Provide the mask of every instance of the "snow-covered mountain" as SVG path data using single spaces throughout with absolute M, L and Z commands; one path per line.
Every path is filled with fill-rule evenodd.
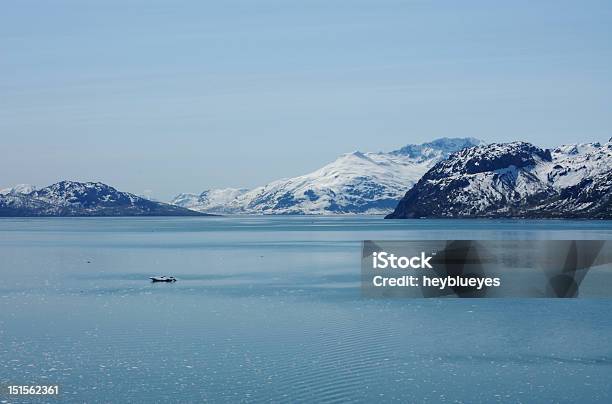
M 354 152 L 343 155 L 331 163 L 311 173 L 297 177 L 278 180 L 249 191 L 239 190 L 208 190 L 200 195 L 182 194 L 176 197 L 172 203 L 184 207 L 205 212 L 219 213 L 266 214 L 340 214 L 355 213 L 378 214 L 390 212 L 397 204 L 409 187 L 437 162 L 444 159 L 451 153 L 460 149 L 480 144 L 479 140 L 471 138 L 444 138 L 418 145 L 409 145 L 391 152 Z
M 591 143 L 562 146 L 553 150 L 545 150 L 523 141 L 504 144 L 492 144 L 461 150 L 435 165 L 406 194 L 389 218 L 440 217 L 519 217 L 612 218 L 612 143 Z
M 12 187 L 1 189 L 0 190 L 0 195 L 19 194 L 28 194 L 38 189 L 34 186 L 29 184 L 19 184 Z
M 32 190 L 26 193 L 27 189 L 21 188 L 24 192 L 13 191 L 0 195 L 0 216 L 182 216 L 201 215 L 201 213 L 176 206 L 148 200 L 129 193 L 119 191 L 114 188 L 99 182 L 85 182 L 62 181 L 44 188 Z
M 231 203 L 237 198 L 248 191 L 247 189 L 224 188 L 222 189 L 214 189 L 206 190 L 199 194 L 185 193 L 180 194 L 173 199 L 171 203 L 175 205 L 202 212 L 217 214 L 221 214 L 234 213 L 234 208 L 231 207 Z

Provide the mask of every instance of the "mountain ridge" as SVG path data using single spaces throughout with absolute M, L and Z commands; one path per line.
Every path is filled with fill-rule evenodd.
M 64 216 L 78 217 L 83 216 L 204 216 L 205 214 L 176 206 L 149 200 L 130 193 L 119 191 L 112 187 L 100 182 L 89 182 L 61 181 L 40 189 L 20 187 L 13 187 L 8 192 L 0 194 L 0 216 L 23 217 L 41 217 Z
M 597 142 L 561 146 L 554 149 L 543 149 L 526 142 L 495 143 L 462 150 L 450 155 L 448 159 L 437 163 L 409 190 L 388 218 L 449 217 L 495 217 L 538 218 L 612 218 L 612 142 L 602 144 Z
M 200 199 L 197 194 L 180 194 L 171 202 L 181 206 L 212 213 L 249 214 L 382 214 L 390 212 L 396 205 L 412 183 L 416 182 L 431 166 L 459 148 L 481 144 L 480 140 L 472 138 L 442 138 L 417 145 L 411 144 L 390 152 L 366 152 L 356 151 L 342 155 L 332 162 L 310 173 L 295 177 L 276 180 L 248 191 L 241 192 L 228 202 L 224 203 L 223 212 L 212 208 L 220 204 L 208 197 L 213 190 L 203 191 L 207 196 Z

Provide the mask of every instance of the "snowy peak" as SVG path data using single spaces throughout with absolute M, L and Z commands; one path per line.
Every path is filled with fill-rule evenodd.
M 470 138 L 444 138 L 420 145 L 410 145 L 392 152 L 364 152 L 356 151 L 342 155 L 332 162 L 310 173 L 292 178 L 277 180 L 247 192 L 243 190 L 230 200 L 220 201 L 219 197 L 212 198 L 209 190 L 197 196 L 193 194 L 181 194 L 174 199 L 173 204 L 205 212 L 219 213 L 276 214 L 354 214 L 358 213 L 377 214 L 387 213 L 393 209 L 409 187 L 437 162 L 445 158 L 451 153 L 465 147 L 470 147 L 483 142 Z M 223 190 L 219 190 L 224 197 L 230 195 Z
M 218 214 L 232 213 L 231 202 L 248 191 L 247 189 L 231 188 L 224 188 L 222 189 L 212 189 L 206 190 L 199 194 L 187 193 L 179 194 L 173 199 L 171 203 L 178 206 L 203 212 Z
M 344 157 L 349 158 L 354 158 L 367 159 L 367 156 L 363 153 L 359 151 L 353 151 L 355 152 L 345 154 Z
M 446 160 L 440 163 L 436 168 L 436 172 L 444 172 L 451 171 L 455 173 L 471 174 L 508 168 L 512 166 L 516 168 L 521 168 L 534 165 L 539 161 L 551 161 L 551 154 L 549 150 L 544 150 L 526 142 L 513 142 L 511 143 L 497 143 L 461 150 L 454 153 Z
M 547 175 L 549 181 L 553 183 L 559 188 L 574 186 L 586 179 L 593 178 L 609 173 L 611 169 L 612 153 L 612 142 L 602 144 L 598 142 L 572 145 L 565 145 L 555 149 L 551 152 L 555 163 L 552 166 L 547 168 L 543 174 Z
M 438 163 L 412 188 L 408 191 L 389 218 L 430 217 L 557 217 L 612 218 L 612 143 L 594 143 L 562 146 L 550 151 L 522 141 L 502 144 L 492 144 L 464 150 L 454 153 L 446 160 Z
M 449 138 L 445 137 L 421 144 L 410 144 L 405 146 L 400 149 L 391 152 L 391 154 L 400 155 L 415 159 L 429 159 L 437 157 L 445 158 L 452 153 L 462 149 L 469 148 L 483 144 L 484 142 L 478 139 L 469 137 L 463 138 Z
M 568 156 L 581 154 L 595 151 L 597 149 L 601 148 L 602 145 L 598 142 L 594 143 L 589 143 L 573 144 L 563 145 L 554 149 L 553 152 L 558 155 L 564 155 Z
M 175 206 L 148 200 L 129 193 L 119 191 L 112 187 L 99 182 L 86 182 L 62 181 L 55 184 L 24 194 L 13 193 L 0 196 L 0 216 L 167 216 L 198 215 L 199 213 Z
M 33 192 L 32 196 L 51 203 L 85 208 L 85 209 L 97 207 L 127 207 L 137 205 L 145 205 L 149 202 L 154 202 L 130 193 L 120 191 L 110 186 L 100 182 L 88 182 L 62 181 Z
M 3 189 L 0 190 L 0 195 L 19 194 L 29 194 L 38 189 L 34 186 L 29 184 L 19 184 L 12 187 Z

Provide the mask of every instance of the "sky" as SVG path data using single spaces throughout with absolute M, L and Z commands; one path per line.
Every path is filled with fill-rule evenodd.
M 181 192 L 196 192 L 215 187 L 253 187 L 273 180 L 309 173 L 348 151 L 391 151 L 409 143 L 420 143 L 440 137 L 476 137 L 489 142 L 524 140 L 545 147 L 577 142 L 607 141 L 612 135 L 612 1 L 453 1 L 329 0 L 161 1 L 151 0 L 55 1 L 3 0 L 0 27 L 0 188 L 24 182 L 42 187 L 63 179 L 105 182 L 119 189 L 166 200 Z

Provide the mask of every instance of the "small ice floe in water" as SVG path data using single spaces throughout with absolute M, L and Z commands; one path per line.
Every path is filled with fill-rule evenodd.
M 148 278 L 153 282 L 176 282 L 176 278 L 171 276 L 170 277 L 164 276 L 155 276 Z

